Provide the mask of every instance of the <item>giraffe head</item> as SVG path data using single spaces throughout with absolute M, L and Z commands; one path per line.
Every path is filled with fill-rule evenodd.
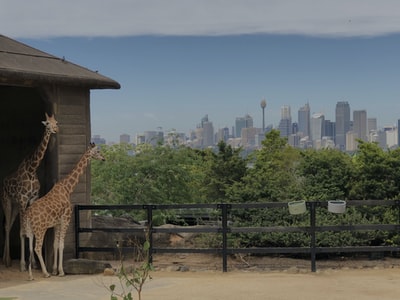
M 90 158 L 93 159 L 104 161 L 106 161 L 105 160 L 104 156 L 101 155 L 99 147 L 96 146 L 95 143 L 90 143 L 88 151 L 89 155 Z
M 45 112 L 46 120 L 41 122 L 45 125 L 47 131 L 48 131 L 53 134 L 58 132 L 58 123 L 55 119 L 54 116 L 50 116 L 46 113 Z

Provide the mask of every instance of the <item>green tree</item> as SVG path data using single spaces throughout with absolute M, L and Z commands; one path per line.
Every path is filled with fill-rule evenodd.
M 315 150 L 310 149 L 301 152 L 301 159 L 298 168 L 298 173 L 302 179 L 302 183 L 304 199 L 309 200 L 323 200 L 348 199 L 353 175 L 353 165 L 350 156 L 347 154 L 338 150 L 332 149 Z
M 120 145 L 106 146 L 103 149 L 106 160 L 104 165 L 94 163 L 92 166 L 92 184 L 93 202 L 99 204 L 134 204 L 157 203 L 188 203 L 193 202 L 193 197 L 195 197 L 195 193 L 192 189 L 192 182 L 194 178 L 192 175 L 193 166 L 198 158 L 190 148 L 183 147 L 174 149 L 170 147 L 161 145 L 154 147 L 147 145 L 141 145 L 135 148 L 124 144 Z
M 235 183 L 240 182 L 246 171 L 246 161 L 240 156 L 241 152 L 241 149 L 234 149 L 229 145 L 222 141 L 218 142 L 218 149 L 217 153 L 205 149 L 204 164 L 204 178 L 202 190 L 206 201 L 212 203 L 223 202 L 227 202 L 227 189 Z
M 379 147 L 378 143 L 370 143 L 359 140 L 358 149 L 353 159 L 354 167 L 354 179 L 351 185 L 352 187 L 350 194 L 351 199 L 358 199 L 362 200 L 367 199 L 388 199 L 397 195 L 396 183 L 394 182 L 394 178 L 392 168 L 394 161 L 390 159 L 389 154 Z
M 271 130 L 266 136 L 262 143 L 262 148 L 254 152 L 250 158 L 248 167 L 242 181 L 233 184 L 229 192 L 230 197 L 232 201 L 240 202 L 285 201 L 302 198 L 300 182 L 296 173 L 296 169 L 299 161 L 299 151 L 287 144 L 286 139 L 282 138 L 278 130 Z
M 131 184 L 132 170 L 134 166 L 133 153 L 134 155 L 134 149 L 131 145 L 125 144 L 116 144 L 118 145 L 107 146 L 103 145 L 101 149 L 102 153 L 106 160 L 103 165 L 97 161 L 92 161 L 91 166 L 92 202 L 95 204 L 126 204 L 126 199 L 128 191 L 128 188 Z

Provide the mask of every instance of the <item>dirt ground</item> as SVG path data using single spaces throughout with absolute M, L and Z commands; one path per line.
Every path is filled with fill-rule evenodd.
M 213 300 L 266 299 L 270 300 L 289 299 L 400 299 L 400 259 L 388 257 L 372 260 L 367 257 L 360 257 L 356 259 L 341 257 L 317 260 L 317 272 L 311 272 L 310 268 L 311 264 L 308 259 L 296 259 L 284 257 L 230 257 L 228 261 L 228 273 L 222 273 L 222 258 L 209 254 L 196 254 L 160 255 L 154 254 L 154 265 L 156 269 L 152 274 L 152 279 L 146 283 L 142 295 L 142 300 L 177 300 L 181 299 L 204 300 Z M 99 290 L 99 281 L 108 283 L 117 280 L 116 276 L 90 275 L 72 275 L 62 278 L 41 278 L 39 270 L 35 270 L 35 282 L 29 284 L 50 284 L 54 287 L 57 282 L 64 287 L 69 283 L 73 284 L 74 290 L 79 290 L 80 281 L 89 279 L 93 286 L 93 291 L 101 292 L 102 297 L 93 294 L 93 298 L 85 297 L 87 299 L 110 299 L 106 291 Z M 6 269 L 0 263 L 0 299 L 3 291 L 8 291 L 13 287 L 22 287 L 26 284 L 27 274 L 19 272 L 17 268 L 19 262 L 15 261 L 12 268 Z M 119 263 L 113 260 L 113 266 Z M 69 299 L 61 296 L 57 299 Z M 89 288 L 85 286 L 86 293 Z M 75 295 L 72 299 L 78 299 Z

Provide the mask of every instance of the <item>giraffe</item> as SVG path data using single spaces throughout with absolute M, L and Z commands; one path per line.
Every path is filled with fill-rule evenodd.
M 25 271 L 25 240 L 22 223 L 22 216 L 27 206 L 39 197 L 40 183 L 37 174 L 37 170 L 45 154 L 51 135 L 58 132 L 58 124 L 54 117 L 45 113 L 46 121 L 42 122 L 45 127 L 44 133 L 40 143 L 33 153 L 29 155 L 22 161 L 14 172 L 4 178 L 3 183 L 2 195 L 1 199 L 5 220 L 5 242 L 3 254 L 3 261 L 6 267 L 11 266 L 10 247 L 10 232 L 13 225 L 18 214 L 20 214 L 20 234 L 21 248 L 20 267 L 21 271 Z
M 57 270 L 59 276 L 64 276 L 63 265 L 63 253 L 65 236 L 71 219 L 72 211 L 72 206 L 70 202 L 70 197 L 75 187 L 78 183 L 80 178 L 91 159 L 105 160 L 94 143 L 91 143 L 88 149 L 82 156 L 72 171 L 67 176 L 56 183 L 48 193 L 34 202 L 26 210 L 24 216 L 24 226 L 26 235 L 29 240 L 29 246 L 30 256 L 28 267 L 29 279 L 33 280 L 32 270 L 33 250 L 33 239 L 36 238 L 34 250 L 38 257 L 44 277 L 51 277 L 47 270 L 42 255 L 42 250 L 43 240 L 47 229 L 54 227 L 54 242 L 53 246 L 54 252 L 53 275 L 57 275 Z M 58 259 L 58 269 L 57 266 L 57 257 Z

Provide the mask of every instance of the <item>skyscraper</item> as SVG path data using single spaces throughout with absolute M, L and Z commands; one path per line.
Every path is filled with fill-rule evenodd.
M 324 131 L 325 122 L 325 118 L 323 114 L 321 113 L 315 113 L 312 115 L 310 127 L 311 129 L 311 139 L 313 142 L 320 141 L 322 138 Z
M 213 123 L 209 121 L 208 116 L 209 115 L 205 115 L 201 120 L 201 125 L 199 126 L 203 129 L 202 134 L 202 147 L 206 147 L 213 146 L 214 144 L 214 132 Z
M 214 132 L 213 123 L 208 121 L 204 122 L 203 123 L 203 146 L 205 147 L 209 147 L 214 145 Z
M 161 131 L 144 131 L 144 135 L 145 143 L 152 144 L 150 145 L 156 146 L 163 143 L 164 139 L 164 133 Z
M 218 129 L 217 133 L 216 142 L 222 141 L 226 142 L 229 138 L 229 128 L 227 127 L 222 128 Z
M 298 114 L 298 131 L 302 137 L 305 137 L 310 135 L 310 107 L 308 103 L 299 109 Z
M 367 141 L 367 114 L 366 110 L 354 110 L 353 113 L 353 130 L 357 139 L 360 139 L 364 141 Z
M 333 142 L 335 135 L 335 122 L 331 122 L 330 120 L 325 120 L 325 124 L 324 128 L 323 137 L 329 137 Z
M 281 107 L 281 119 L 279 125 L 280 136 L 283 137 L 288 137 L 292 132 L 292 123 L 290 106 L 286 105 L 285 105 Z
M 192 144 L 194 148 L 199 148 L 201 149 L 213 146 L 214 144 L 214 132 L 213 123 L 209 121 L 208 116 L 209 115 L 205 115 L 201 120 L 201 123 L 197 125 L 193 135 L 191 135 Z
M 348 102 L 346 101 L 339 101 L 336 105 L 336 109 L 335 114 L 336 120 L 335 125 L 336 123 L 336 132 L 335 141 L 336 147 L 342 150 L 346 150 L 346 134 L 350 129 L 350 106 Z
M 377 122 L 377 118 L 367 118 L 367 129 L 368 141 L 371 142 L 375 142 L 377 141 L 378 131 Z
M 367 131 L 368 135 L 371 131 L 377 131 L 377 119 L 375 118 L 367 118 Z
M 253 118 L 249 115 L 248 114 L 243 117 L 237 117 L 235 123 L 235 137 L 241 137 L 241 133 L 243 128 L 248 128 L 253 127 Z
M 130 135 L 126 134 L 121 134 L 120 137 L 120 143 L 125 143 L 129 144 L 130 142 Z

